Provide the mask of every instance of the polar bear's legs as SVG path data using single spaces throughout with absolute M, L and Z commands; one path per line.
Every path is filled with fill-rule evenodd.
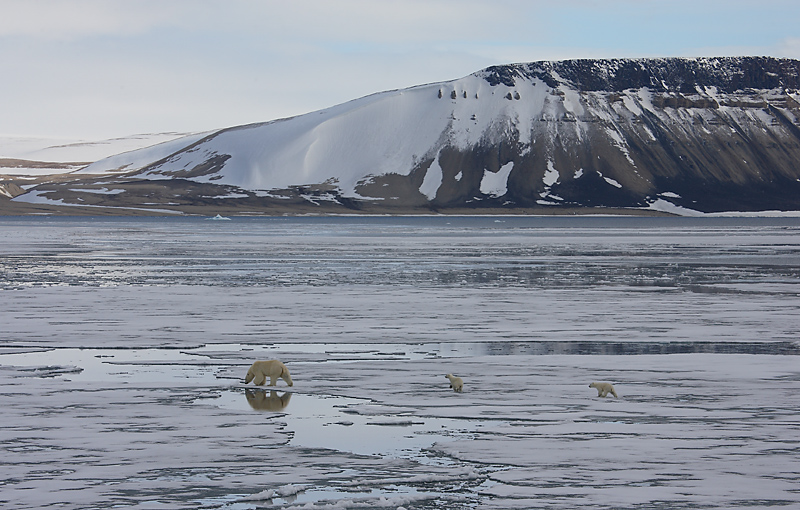
M 293 382 L 289 373 L 288 369 L 284 366 L 282 368 L 282 372 L 280 376 L 287 384 L 289 386 L 293 386 Z
M 254 382 L 255 385 L 260 385 L 258 386 L 264 385 L 266 381 L 266 377 L 264 373 L 260 373 L 256 375 Z
M 604 397 L 608 396 L 609 393 L 613 395 L 615 398 L 619 398 L 618 397 L 613 386 L 609 385 L 605 387 L 602 390 L 601 394 L 599 394 L 600 397 Z

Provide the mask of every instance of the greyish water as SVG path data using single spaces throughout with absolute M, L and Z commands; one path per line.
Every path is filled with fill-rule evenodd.
M 531 218 L 501 217 L 241 218 L 215 222 L 202 218 L 40 218 L 0 218 L 0 408 L 0 504 L 5 508 L 465 508 L 787 508 L 800 505 L 800 421 L 797 410 L 800 387 L 800 218 Z M 289 366 L 296 385 L 257 389 L 242 382 L 251 361 L 279 357 Z M 615 382 L 620 399 L 599 399 L 587 383 L 599 379 Z M 443 374 L 452 372 L 465 378 L 464 394 L 452 393 Z

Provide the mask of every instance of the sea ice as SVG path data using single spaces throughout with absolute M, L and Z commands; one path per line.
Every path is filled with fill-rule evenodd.
M 233 219 L 223 223 L 192 219 L 5 219 L 0 230 L 0 321 L 5 327 L 0 348 L 0 452 L 0 504 L 8 509 L 145 507 L 180 508 L 482 508 L 788 508 L 799 505 L 797 398 L 800 388 L 798 354 L 800 229 L 795 218 L 560 219 L 452 218 Z M 291 371 L 295 386 L 274 388 L 282 406 L 252 406 L 242 377 L 254 359 L 282 359 Z M 590 381 L 612 381 L 621 398 L 599 398 Z M 444 373 L 456 373 L 467 381 L 463 394 L 451 391 Z

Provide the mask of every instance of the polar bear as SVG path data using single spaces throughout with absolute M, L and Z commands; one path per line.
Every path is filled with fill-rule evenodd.
M 608 383 L 600 382 L 591 382 L 588 387 L 597 389 L 598 393 L 598 397 L 606 397 L 610 392 L 615 398 L 619 398 L 612 384 Z
M 284 410 L 289 404 L 292 395 L 289 391 L 280 396 L 275 390 L 271 390 L 267 396 L 267 390 L 255 389 L 245 389 L 246 398 L 251 407 L 256 410 L 278 412 Z
M 454 376 L 451 374 L 446 374 L 445 376 L 450 382 L 450 387 L 456 392 L 462 392 L 463 386 L 463 380 L 459 377 Z
M 269 360 L 267 361 L 257 361 L 253 363 L 247 372 L 245 379 L 245 384 L 249 383 L 252 379 L 255 385 L 264 385 L 267 377 L 271 378 L 269 386 L 276 386 L 277 379 L 281 378 L 286 382 L 288 386 L 293 386 L 293 382 L 291 378 L 288 370 L 284 364 L 278 360 Z

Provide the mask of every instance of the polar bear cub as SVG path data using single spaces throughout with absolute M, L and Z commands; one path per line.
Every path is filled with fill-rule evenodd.
M 249 383 L 252 379 L 255 385 L 264 385 L 267 377 L 271 378 L 269 386 L 276 386 L 277 379 L 281 378 L 286 382 L 288 386 L 294 386 L 289 372 L 285 365 L 280 360 L 270 360 L 266 361 L 255 361 L 248 370 L 245 379 L 245 384 Z
M 463 386 L 463 380 L 459 377 L 454 376 L 451 374 L 446 374 L 445 376 L 450 382 L 450 387 L 456 392 L 462 392 Z
M 598 397 L 606 397 L 610 392 L 615 398 L 619 398 L 612 384 L 603 382 L 591 382 L 588 387 L 597 389 L 598 393 Z

